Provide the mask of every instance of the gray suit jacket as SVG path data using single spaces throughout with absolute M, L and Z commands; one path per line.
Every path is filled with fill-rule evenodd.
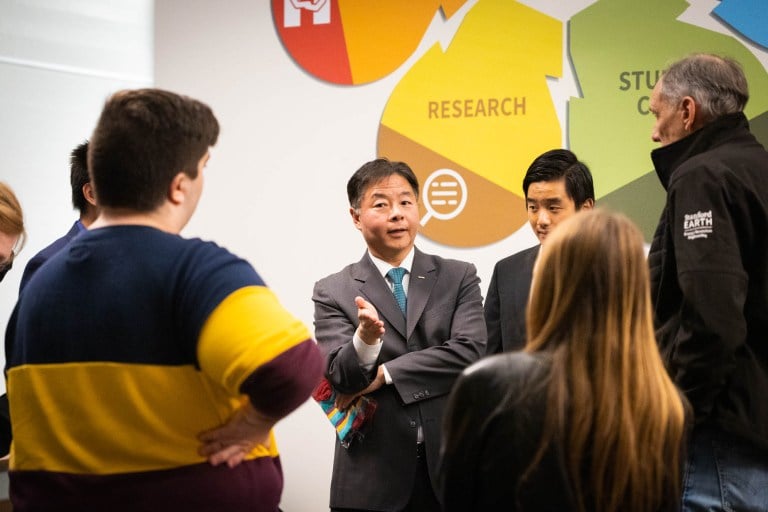
M 331 488 L 331 507 L 377 510 L 400 510 L 406 505 L 415 479 L 417 427 L 422 426 L 430 476 L 434 486 L 436 482 L 442 420 L 448 394 L 460 372 L 485 352 L 486 334 L 479 281 L 473 264 L 425 254 L 416 249 L 410 276 L 407 304 L 407 319 L 402 314 L 386 281 L 366 253 L 360 261 L 316 283 L 313 295 L 315 306 L 315 336 L 327 359 L 326 375 L 336 390 L 350 394 L 364 389 L 375 376 L 376 367 L 370 372 L 362 371 L 352 340 L 358 321 L 354 298 L 361 295 L 374 305 L 385 325 L 382 348 L 377 363 L 385 365 L 394 382 L 372 393 L 378 404 L 372 423 L 365 428 L 365 438 L 344 449 L 337 440 Z

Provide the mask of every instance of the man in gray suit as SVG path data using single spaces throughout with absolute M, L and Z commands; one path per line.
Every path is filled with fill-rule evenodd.
M 419 219 L 417 178 L 406 163 L 378 159 L 364 164 L 350 179 L 347 186 L 352 221 L 366 241 L 367 249 L 361 260 L 317 282 L 314 289 L 316 339 L 327 358 L 326 376 L 338 395 L 337 405 L 344 408 L 360 395 L 370 395 L 377 403 L 376 411 L 362 438 L 344 448 L 337 439 L 331 488 L 331 510 L 400 511 L 439 512 L 435 489 L 441 425 L 448 394 L 461 371 L 484 353 L 486 334 L 479 281 L 473 264 L 421 253 L 414 245 Z
M 523 181 L 523 188 L 530 225 L 542 245 L 559 223 L 575 214 L 579 210 L 593 208 L 595 199 L 592 176 L 586 165 L 579 161 L 574 153 L 565 149 L 554 149 L 541 154 L 530 164 Z M 526 311 L 533 269 L 540 248 L 540 244 L 503 258 L 495 265 L 485 303 L 485 317 L 488 333 L 487 353 L 491 354 L 523 349 L 526 342 Z

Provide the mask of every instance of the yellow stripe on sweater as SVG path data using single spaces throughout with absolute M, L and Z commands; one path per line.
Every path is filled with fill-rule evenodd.
M 8 386 L 12 415 L 14 438 L 11 460 L 11 470 L 42 470 L 89 474 L 110 474 L 164 469 L 205 462 L 197 453 L 199 432 L 220 426 L 240 404 L 241 397 L 234 397 L 192 366 L 171 366 L 98 362 L 26 365 L 11 369 L 8 374 Z M 269 448 L 258 445 L 248 458 L 278 455 L 273 438 Z
M 255 369 L 312 336 L 306 326 L 283 308 L 272 291 L 268 288 L 260 286 L 249 286 L 238 290 L 229 295 L 211 314 L 202 329 L 198 346 L 198 359 L 202 369 L 216 381 L 222 383 L 230 393 L 238 393 L 242 383 Z

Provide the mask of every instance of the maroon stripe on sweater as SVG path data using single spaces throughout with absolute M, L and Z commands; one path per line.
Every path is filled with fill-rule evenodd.
M 269 416 L 280 418 L 288 414 L 308 399 L 312 391 L 319 382 L 322 376 L 324 360 L 314 340 L 308 339 L 284 352 L 268 363 L 261 366 L 245 379 L 239 390 L 248 395 L 253 406 L 261 412 Z
M 284 481 L 279 458 L 265 457 L 244 462 L 234 468 L 229 468 L 225 465 L 214 467 L 206 463 L 167 470 L 110 475 L 83 475 L 38 471 L 13 471 L 9 473 L 11 498 L 14 512 L 92 512 L 182 511 L 189 512 L 227 511 L 232 512 L 277 512 Z

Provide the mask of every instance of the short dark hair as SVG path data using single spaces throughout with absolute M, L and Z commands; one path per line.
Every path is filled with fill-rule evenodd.
M 357 170 L 349 180 L 347 184 L 347 193 L 350 206 L 355 209 L 359 209 L 364 194 L 366 190 L 370 185 L 395 174 L 401 176 L 409 183 L 413 190 L 417 201 L 419 196 L 419 187 L 418 180 L 411 168 L 406 163 L 398 161 L 391 161 L 385 158 L 379 158 L 366 163 Z
M 592 175 L 588 167 L 576 157 L 574 153 L 566 149 L 555 149 L 546 152 L 537 157 L 529 167 L 523 181 L 523 190 L 527 199 L 529 186 L 533 183 L 554 181 L 565 179 L 566 194 L 574 201 L 577 210 L 589 199 L 595 201 Z
M 660 93 L 665 100 L 672 103 L 678 103 L 685 96 L 691 96 L 695 101 L 705 121 L 709 122 L 723 115 L 742 111 L 749 98 L 748 84 L 742 68 L 738 62 L 729 58 L 707 53 L 697 53 L 688 56 L 670 65 L 662 74 Z
M 70 158 L 70 181 L 73 207 L 77 209 L 82 215 L 86 212 L 90 203 L 86 199 L 83 194 L 83 186 L 91 181 L 88 172 L 87 161 L 88 141 L 82 143 L 72 150 Z
M 197 178 L 197 164 L 218 138 L 219 125 L 211 109 L 203 103 L 191 98 L 160 89 L 121 90 L 107 100 L 90 141 L 88 153 L 88 168 L 99 206 L 111 208 L 125 208 L 136 211 L 151 211 L 162 204 L 172 180 L 180 171 L 193 178 Z

